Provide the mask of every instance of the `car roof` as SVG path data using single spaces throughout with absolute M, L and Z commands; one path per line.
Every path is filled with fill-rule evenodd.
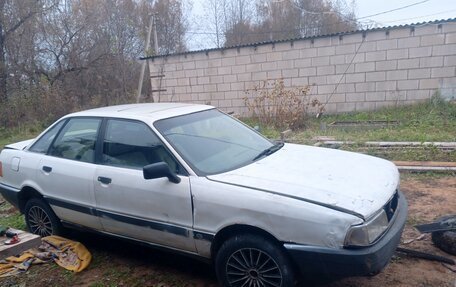
M 214 107 L 206 105 L 179 103 L 141 103 L 139 104 L 131 104 L 111 106 L 104 107 L 87 110 L 70 114 L 64 117 L 94 116 L 101 117 L 110 117 L 132 119 L 136 119 L 154 122 L 154 121 L 162 119 L 201 111 L 210 109 L 214 109 Z

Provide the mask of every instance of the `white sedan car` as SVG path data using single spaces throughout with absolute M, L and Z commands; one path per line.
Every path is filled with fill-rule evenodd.
M 0 155 L 0 190 L 3 196 L 24 214 L 29 231 L 44 236 L 61 233 L 64 227 L 76 227 L 137 241 L 213 261 L 221 286 L 292 286 L 301 273 L 328 273 L 338 275 L 366 275 L 378 273 L 388 263 L 398 244 L 407 217 L 407 203 L 399 188 L 399 174 L 397 168 L 388 161 L 360 154 L 316 147 L 272 142 L 237 120 L 210 106 L 171 103 L 112 106 L 75 113 L 60 119 L 35 139 L 5 146 Z

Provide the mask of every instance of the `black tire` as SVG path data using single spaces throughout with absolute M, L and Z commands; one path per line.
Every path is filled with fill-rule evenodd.
M 283 247 L 276 243 L 261 236 L 246 234 L 244 235 L 237 235 L 224 242 L 216 255 L 215 266 L 218 279 L 221 285 L 233 287 L 242 286 L 264 286 L 285 287 L 294 286 L 294 274 L 291 262 L 284 252 Z
M 443 231 L 433 232 L 432 235 L 432 240 L 434 244 L 435 245 L 442 250 L 450 254 L 455 255 L 456 255 L 456 231 L 450 231 L 452 230 L 448 231 Z M 456 215 L 448 215 L 450 216 L 445 216 L 438 219 L 437 218 L 437 222 L 439 222 L 449 220 L 456 220 Z
M 63 235 L 63 227 L 60 221 L 48 204 L 41 199 L 36 198 L 32 198 L 27 201 L 25 208 L 25 219 L 29 232 L 45 237 L 51 235 Z

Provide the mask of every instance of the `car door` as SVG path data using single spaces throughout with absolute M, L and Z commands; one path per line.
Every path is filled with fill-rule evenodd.
M 106 119 L 101 151 L 98 159 L 100 164 L 97 168 L 94 180 L 97 209 L 104 229 L 107 232 L 135 239 L 172 247 L 191 252 L 196 251 L 191 231 L 193 223 L 192 208 L 189 179 L 185 170 L 181 167 L 168 150 L 150 128 L 143 122 L 119 119 Z M 172 183 L 166 178 L 145 180 L 142 169 L 145 165 L 165 161 L 170 167 L 182 180 L 178 183 Z
M 95 118 L 77 117 L 68 119 L 63 126 L 50 146 L 46 154 L 42 156 L 37 169 L 36 182 L 43 194 L 45 199 L 50 205 L 58 217 L 63 221 L 80 225 L 96 229 L 101 229 L 101 223 L 95 212 L 95 199 L 93 185 L 93 180 L 96 168 L 94 162 L 95 148 L 98 135 L 102 120 L 101 118 Z M 41 151 L 38 146 L 37 151 Z

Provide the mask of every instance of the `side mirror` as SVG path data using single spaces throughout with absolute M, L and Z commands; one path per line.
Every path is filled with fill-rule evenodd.
M 144 179 L 152 179 L 166 177 L 172 182 L 178 184 L 181 180 L 175 173 L 171 171 L 167 163 L 163 162 L 159 162 L 153 164 L 147 165 L 143 167 L 143 173 Z

